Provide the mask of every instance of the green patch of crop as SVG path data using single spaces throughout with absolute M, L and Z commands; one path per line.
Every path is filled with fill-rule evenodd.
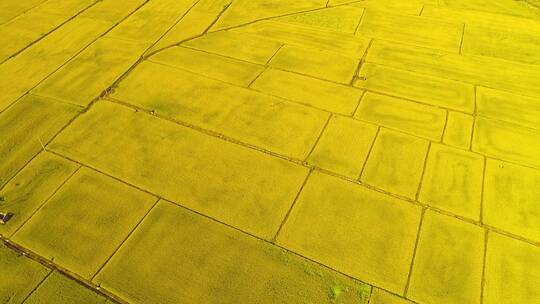
M 370 285 L 366 284 L 363 284 L 359 287 L 358 292 L 358 293 L 362 301 L 367 302 L 371 294 L 372 288 Z
M 329 295 L 330 299 L 337 299 L 342 293 L 344 291 L 342 287 L 338 285 L 334 285 L 336 286 L 332 286 L 329 291 Z

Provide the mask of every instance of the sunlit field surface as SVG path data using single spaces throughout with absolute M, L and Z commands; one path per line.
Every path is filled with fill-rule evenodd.
M 540 304 L 540 2 L 535 0 L 1 0 L 0 15 L 0 303 L 91 304 L 97 303 L 294 304 L 324 303 L 399 304 Z

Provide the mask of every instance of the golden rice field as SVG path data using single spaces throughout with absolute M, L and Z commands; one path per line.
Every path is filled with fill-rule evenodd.
M 97 303 L 164 304 L 274 304 L 356 303 L 367 304 L 540 304 L 540 2 L 533 0 L 1 0 L 0 9 L 0 303 L 91 304 Z

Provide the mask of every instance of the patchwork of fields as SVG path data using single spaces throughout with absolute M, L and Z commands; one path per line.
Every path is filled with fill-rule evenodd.
M 540 7 L 535 1 L 491 0 L 21 0 L 0 2 L 0 303 L 341 303 L 386 304 L 540 304 Z

